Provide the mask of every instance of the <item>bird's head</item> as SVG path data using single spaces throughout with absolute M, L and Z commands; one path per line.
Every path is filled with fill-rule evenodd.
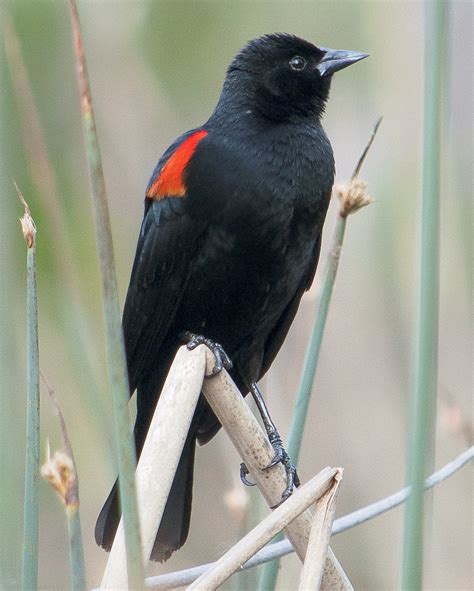
M 367 54 L 353 51 L 337 50 L 316 46 L 291 34 L 271 34 L 251 41 L 240 51 L 229 66 L 224 91 L 226 102 L 234 98 L 256 109 L 267 118 L 278 120 L 321 116 L 328 98 L 331 79 L 334 73 L 352 64 L 365 58 Z

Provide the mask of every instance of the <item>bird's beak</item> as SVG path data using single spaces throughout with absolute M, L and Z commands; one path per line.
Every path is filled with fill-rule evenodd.
M 316 68 L 319 72 L 321 76 L 328 76 L 359 61 L 368 57 L 368 54 L 364 53 L 347 50 L 336 50 L 328 48 L 320 47 L 318 48 L 325 52 L 325 54 Z

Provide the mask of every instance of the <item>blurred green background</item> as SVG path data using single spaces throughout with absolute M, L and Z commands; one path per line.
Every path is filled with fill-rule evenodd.
M 99 1 L 78 3 L 109 197 L 121 302 L 125 295 L 141 217 L 145 185 L 159 155 L 178 134 L 207 120 L 218 97 L 227 64 L 247 39 L 274 31 L 292 32 L 321 45 L 369 52 L 370 59 L 336 76 L 324 123 L 335 150 L 338 180 L 347 180 L 379 114 L 385 117 L 362 174 L 377 202 L 350 219 L 314 390 L 299 469 L 304 480 L 328 464 L 346 468 L 338 503 L 339 516 L 399 489 L 404 483 L 408 399 L 411 387 L 415 317 L 417 303 L 423 71 L 423 2 L 319 2 Z M 0 345 L 0 588 L 18 588 L 21 550 L 25 414 L 25 248 L 18 221 L 21 210 L 10 178 L 15 179 L 29 202 L 38 230 L 38 272 L 41 366 L 55 390 L 67 422 L 79 472 L 82 520 L 89 585 L 98 585 L 107 556 L 93 541 L 94 520 L 115 476 L 111 403 L 107 389 L 100 290 L 67 2 L 16 2 L 2 3 L 3 41 L 0 45 L 1 82 Z M 471 382 L 470 377 L 471 216 L 472 4 L 458 0 L 450 3 L 443 129 L 441 260 L 440 379 L 436 463 L 440 466 L 467 446 L 470 435 Z M 192 524 L 188 542 L 166 565 L 149 565 L 150 575 L 214 560 L 242 533 L 241 515 L 230 510 L 226 495 L 237 486 L 239 459 L 222 432 L 212 443 L 198 451 Z M 471 589 L 471 487 L 466 469 L 435 490 L 426 551 L 426 589 Z M 396 589 L 399 579 L 402 512 L 401 508 L 333 539 L 333 548 L 358 590 Z M 275 419 L 285 438 L 334 220 L 335 203 L 327 219 L 320 269 L 313 287 L 306 295 L 287 341 L 263 386 Z M 69 587 L 68 547 L 63 509 L 46 483 L 41 483 L 40 584 L 45 590 Z M 60 432 L 48 397 L 42 394 L 42 448 L 48 437 L 53 449 L 61 446 Z M 294 590 L 300 569 L 296 557 L 284 558 L 278 588 Z M 256 580 L 240 575 L 232 588 L 251 589 Z M 259 503 L 251 490 L 251 503 Z

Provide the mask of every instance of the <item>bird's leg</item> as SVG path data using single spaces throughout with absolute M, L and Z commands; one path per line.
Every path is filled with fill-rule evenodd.
M 223 368 L 229 371 L 232 367 L 232 362 L 228 355 L 220 344 L 200 335 L 195 334 L 189 331 L 184 331 L 179 334 L 181 339 L 185 341 L 188 349 L 192 350 L 202 343 L 207 346 L 213 354 L 215 358 L 215 364 L 210 375 L 216 375 L 221 372 Z
M 282 499 L 279 505 L 291 495 L 293 488 L 299 486 L 300 482 L 296 469 L 283 445 L 281 437 L 270 415 L 261 392 L 256 383 L 254 381 L 250 386 L 250 390 L 260 414 L 270 442 L 275 452 L 275 455 L 270 464 L 263 469 L 268 469 L 281 462 L 285 468 L 287 479 L 287 485 L 282 495 Z M 240 473 L 242 482 L 247 485 L 252 485 L 245 476 L 249 473 L 245 464 L 242 464 Z

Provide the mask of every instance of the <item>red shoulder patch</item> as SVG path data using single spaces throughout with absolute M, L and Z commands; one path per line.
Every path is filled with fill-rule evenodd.
M 164 165 L 159 175 L 155 180 L 147 192 L 146 197 L 151 199 L 160 200 L 168 196 L 181 197 L 185 195 L 187 188 L 184 182 L 184 172 L 188 163 L 195 151 L 199 142 L 209 133 L 205 130 L 201 130 L 192 134 L 181 143 L 173 153 Z

